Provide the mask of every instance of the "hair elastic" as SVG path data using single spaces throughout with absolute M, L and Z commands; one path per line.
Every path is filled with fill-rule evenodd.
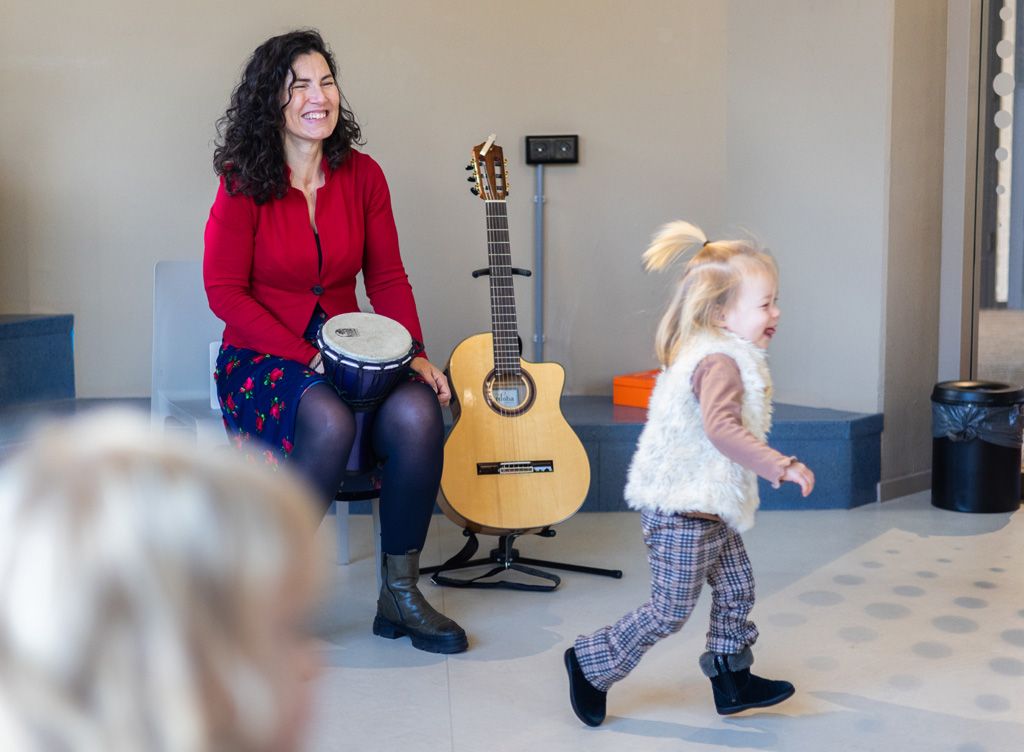
M 702 247 L 705 247 L 712 242 L 708 239 L 707 239 L 703 242 Z

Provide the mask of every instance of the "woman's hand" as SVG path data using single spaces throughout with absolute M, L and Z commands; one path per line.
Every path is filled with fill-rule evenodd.
M 424 357 L 416 357 L 410 362 L 409 367 L 423 379 L 436 393 L 439 401 L 442 406 L 447 405 L 450 401 L 451 397 L 451 393 L 447 378 L 442 371 L 437 368 Z
M 815 479 L 813 472 L 805 465 L 801 462 L 794 460 L 785 470 L 781 480 L 785 481 L 792 482 L 800 486 L 803 497 L 807 497 L 813 490 Z

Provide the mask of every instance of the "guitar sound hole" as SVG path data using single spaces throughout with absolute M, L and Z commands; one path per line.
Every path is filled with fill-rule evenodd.
M 518 415 L 527 411 L 532 404 L 535 396 L 535 387 L 533 381 L 525 371 L 518 374 L 498 374 L 493 371 L 486 378 L 483 390 L 486 402 L 491 409 L 500 414 L 508 416 Z

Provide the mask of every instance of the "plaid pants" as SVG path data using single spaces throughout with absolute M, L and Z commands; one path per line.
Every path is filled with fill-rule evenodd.
M 575 643 L 575 652 L 584 675 L 597 688 L 606 691 L 614 683 L 626 677 L 655 642 L 680 630 L 694 608 L 705 580 L 712 586 L 713 598 L 707 642 L 707 651 L 722 654 L 737 654 L 757 641 L 757 627 L 747 618 L 754 603 L 754 583 L 750 563 L 740 535 L 721 522 L 679 515 L 642 511 L 641 519 L 652 575 L 651 599 L 615 623 L 588 636 L 579 636 Z

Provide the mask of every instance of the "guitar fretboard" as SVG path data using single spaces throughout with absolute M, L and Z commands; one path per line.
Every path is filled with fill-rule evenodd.
M 494 366 L 496 374 L 520 376 L 520 364 L 517 320 L 511 267 L 511 256 L 506 201 L 488 200 L 485 204 L 489 269 L 490 295 L 494 360 Z

